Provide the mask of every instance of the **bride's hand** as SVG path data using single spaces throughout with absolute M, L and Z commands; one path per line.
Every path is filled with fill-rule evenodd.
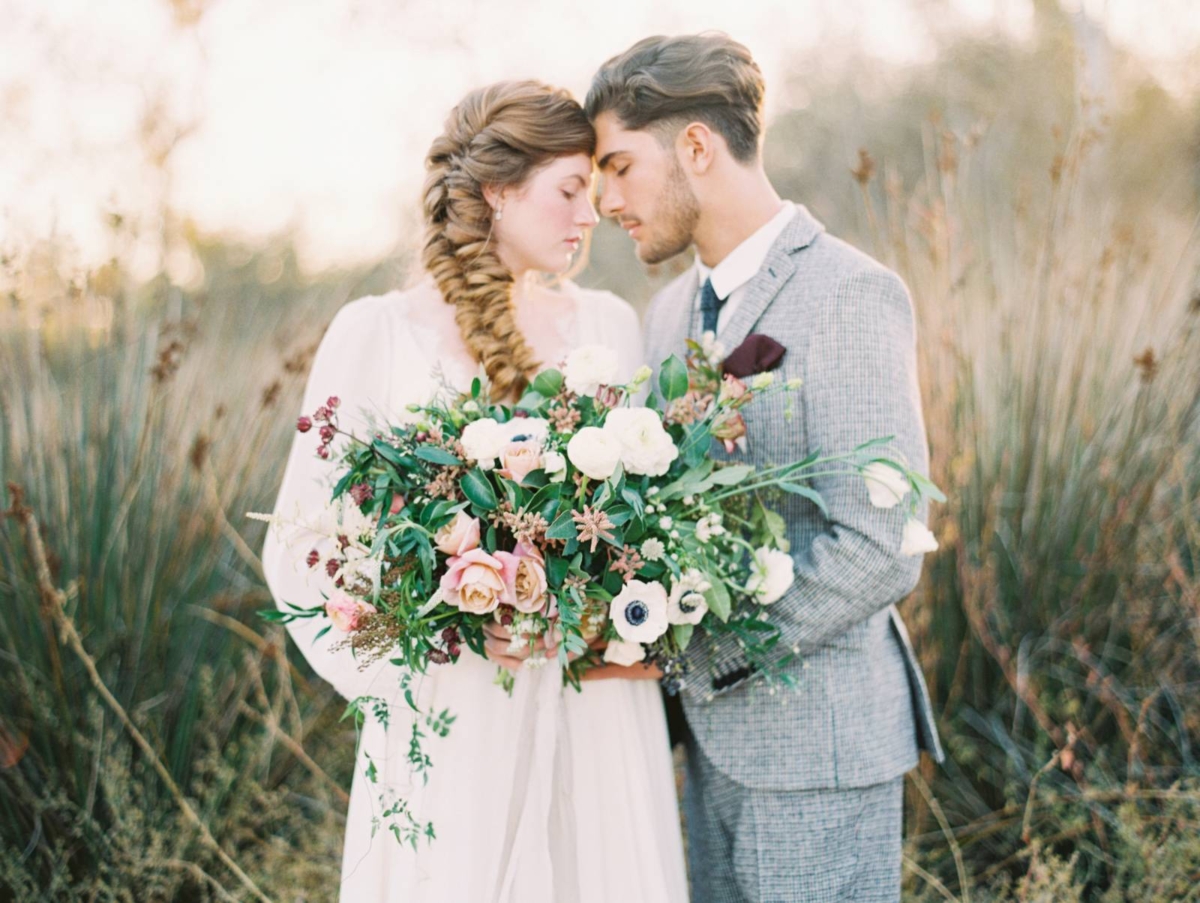
M 553 653 L 557 645 L 556 637 L 551 636 L 548 643 L 545 635 L 539 636 L 531 644 L 527 641 L 521 643 L 517 649 L 510 648 L 513 635 L 509 629 L 495 622 L 490 622 L 483 625 L 485 636 L 485 650 L 489 660 L 515 673 L 534 652 L 540 652 L 548 655 Z
M 494 622 L 489 622 L 482 627 L 485 634 L 485 651 L 489 660 L 505 668 L 514 673 L 520 669 L 528 658 L 535 652 L 548 656 L 555 655 L 560 637 L 556 630 L 549 630 L 549 637 L 545 634 L 536 638 L 531 645 L 528 641 L 524 642 L 515 650 L 511 650 L 510 645 L 513 635 L 507 628 Z M 592 648 L 602 648 L 603 641 L 598 635 L 587 644 Z M 580 653 L 568 652 L 567 661 L 571 662 L 580 657 Z

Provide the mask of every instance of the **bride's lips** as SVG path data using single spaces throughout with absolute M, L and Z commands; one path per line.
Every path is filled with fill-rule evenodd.
M 577 250 L 581 243 L 582 239 L 583 238 L 579 237 L 571 238 L 563 240 L 572 250 Z

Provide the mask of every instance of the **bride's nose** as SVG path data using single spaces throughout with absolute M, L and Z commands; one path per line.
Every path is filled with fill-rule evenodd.
M 600 220 L 594 205 L 591 200 L 587 200 L 578 214 L 576 220 L 577 225 L 586 228 L 594 227 Z

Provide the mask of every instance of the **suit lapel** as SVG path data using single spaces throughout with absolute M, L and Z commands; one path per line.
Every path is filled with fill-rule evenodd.
M 669 307 L 664 313 L 666 328 L 662 329 L 655 341 L 654 347 L 655 353 L 652 365 L 656 370 L 672 354 L 677 354 L 682 361 L 686 354 L 686 339 L 692 335 L 692 320 L 699 316 L 694 310 L 694 300 L 699 287 L 696 271 L 693 266 L 689 272 L 689 277 L 682 281 L 682 287 L 678 295 L 669 301 Z
M 801 205 L 797 205 L 796 214 L 772 246 L 759 270 L 746 285 L 745 294 L 729 321 L 718 337 L 728 352 L 741 344 L 796 270 L 795 254 L 810 244 L 825 228 Z

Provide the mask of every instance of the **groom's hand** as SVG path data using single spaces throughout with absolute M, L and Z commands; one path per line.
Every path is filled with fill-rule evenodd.
M 660 680 L 664 674 L 657 665 L 641 663 L 625 666 L 608 663 L 596 667 L 587 669 L 581 676 L 581 681 L 587 681 L 611 679 L 641 680 L 646 679 Z

